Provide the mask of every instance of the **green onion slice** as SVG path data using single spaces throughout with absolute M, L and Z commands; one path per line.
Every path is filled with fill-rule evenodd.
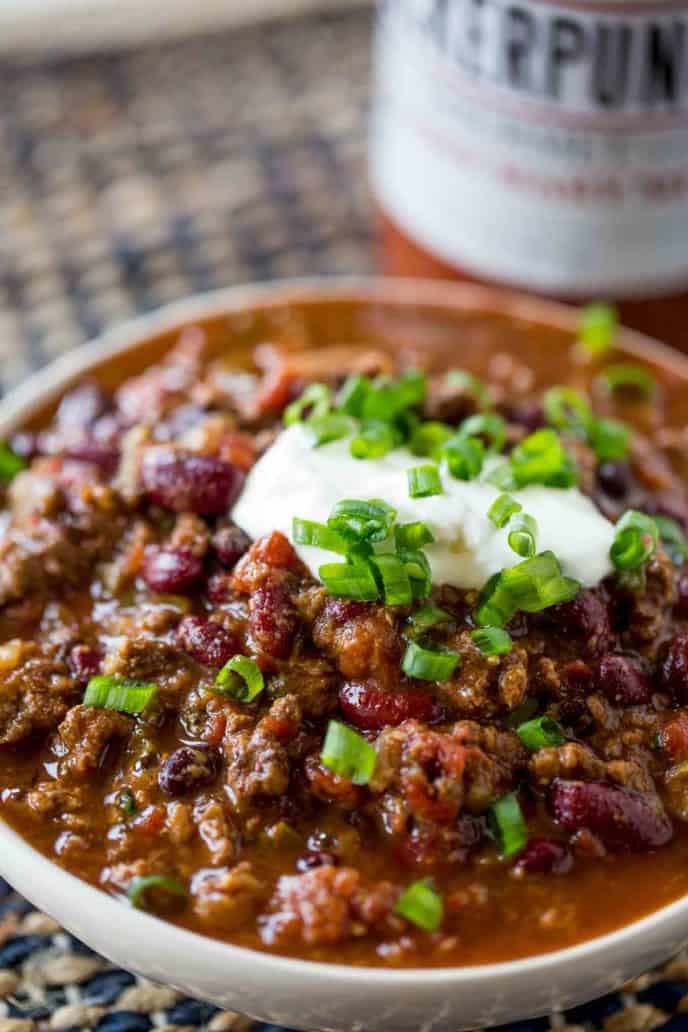
M 636 569 L 646 563 L 655 552 L 658 544 L 659 534 L 657 525 L 653 518 L 635 510 L 628 510 L 617 523 L 615 537 L 610 549 L 610 558 L 616 569 L 624 571 Z
M 377 572 L 382 586 L 382 591 L 385 602 L 389 605 L 407 605 L 413 600 L 413 593 L 409 576 L 405 564 L 396 554 L 381 553 L 371 557 L 370 561 Z
M 593 356 L 601 356 L 607 352 L 613 347 L 617 331 L 618 320 L 616 310 L 610 305 L 600 302 L 596 302 L 586 306 L 581 313 L 579 328 L 579 340 L 586 352 Z
M 321 753 L 321 761 L 324 766 L 339 776 L 347 779 L 358 785 L 365 785 L 371 780 L 376 764 L 376 752 L 372 745 L 361 735 L 346 725 L 334 720 L 330 720 Z
M 500 529 L 506 526 L 512 516 L 522 511 L 522 505 L 507 493 L 502 493 L 493 503 L 490 507 L 487 513 L 488 518 L 496 527 Z
M 395 526 L 395 541 L 398 548 L 417 550 L 427 544 L 433 543 L 435 539 L 432 533 L 425 523 L 420 521 Z
M 381 376 L 373 381 L 362 399 L 359 416 L 365 420 L 371 419 L 391 422 L 406 410 L 418 406 L 424 399 L 426 391 L 426 379 L 424 373 L 413 371 L 405 373 L 397 382 Z
M 577 481 L 577 473 L 573 461 L 566 451 L 557 433 L 550 429 L 541 429 L 526 437 L 513 450 L 510 457 L 511 471 L 517 486 L 521 487 L 531 484 L 541 484 L 552 487 L 565 488 L 573 486 Z
M 332 391 L 328 385 L 321 383 L 314 383 L 309 385 L 301 395 L 284 410 L 284 422 L 287 426 L 304 421 L 304 417 L 317 420 L 326 416 L 330 413 L 332 406 Z
M 463 421 L 458 431 L 461 437 L 478 437 L 487 439 L 487 456 L 499 454 L 502 450 L 506 441 L 506 424 L 504 419 L 496 413 L 482 413 L 471 416 Z
M 466 371 L 458 369 L 453 369 L 448 371 L 445 378 L 445 382 L 450 386 L 460 388 L 464 394 L 472 396 L 480 408 L 488 408 L 491 402 L 489 390 L 485 384 L 476 376 Z
M 442 450 L 442 458 L 446 461 L 449 471 L 454 478 L 465 481 L 473 480 L 478 477 L 482 470 L 485 458 L 485 448 L 481 439 L 477 437 L 469 437 L 457 436 L 452 438 L 447 442 Z
M 409 641 L 402 662 L 402 670 L 407 676 L 421 680 L 442 682 L 448 680 L 453 674 L 460 662 L 460 656 L 456 653 L 446 649 L 424 647 L 414 641 Z
M 482 590 L 474 616 L 477 623 L 483 626 L 504 627 L 519 609 L 528 612 L 539 612 L 553 605 L 570 601 L 575 598 L 580 588 L 579 582 L 562 574 L 560 565 L 554 553 L 546 551 L 493 575 Z
M 445 423 L 434 421 L 426 421 L 418 424 L 412 432 L 409 443 L 409 448 L 413 454 L 422 457 L 429 457 L 436 461 L 439 461 L 444 444 L 454 434 L 454 430 Z
M 6 442 L 0 442 L 0 480 L 7 482 L 11 481 L 21 471 L 26 468 L 27 464 L 25 460 L 14 452 Z
M 688 540 L 681 527 L 674 519 L 663 515 L 655 515 L 653 519 L 658 529 L 659 537 L 665 552 L 676 566 L 682 566 L 688 559 Z
M 337 400 L 338 406 L 349 415 L 356 418 L 360 418 L 362 413 L 364 401 L 372 387 L 372 381 L 368 377 L 360 375 L 353 375 L 346 380 L 339 393 Z
M 349 435 L 354 429 L 353 421 L 345 414 L 333 412 L 323 416 L 311 417 L 303 424 L 308 433 L 312 437 L 314 446 L 317 447 L 343 438 Z
M 411 468 L 407 470 L 408 491 L 411 498 L 421 498 L 443 494 L 442 484 L 438 467 L 428 464 Z
M 499 463 L 485 475 L 485 481 L 506 492 L 516 489 L 519 485 L 517 483 L 512 470 L 511 462 L 507 460 Z
M 117 800 L 117 804 L 120 811 L 126 816 L 132 816 L 137 813 L 138 808 L 134 795 L 130 789 L 126 788 L 120 792 Z
M 374 543 L 384 541 L 390 536 L 396 516 L 396 511 L 382 500 L 374 499 L 366 501 L 351 499 L 344 499 L 336 504 L 327 522 L 328 526 L 347 540 L 357 543 L 362 542 Z
M 151 895 L 155 897 L 159 895 L 168 905 L 176 899 L 180 901 L 188 897 L 187 891 L 179 881 L 169 876 L 155 875 L 149 875 L 134 878 L 127 889 L 127 896 L 132 906 L 138 909 L 155 909 Z
M 589 442 L 599 462 L 617 461 L 626 457 L 628 450 L 631 434 L 630 429 L 622 422 L 606 418 L 596 418 L 590 426 L 588 433 Z
M 235 655 L 224 665 L 217 675 L 215 685 L 221 694 L 225 694 L 241 702 L 246 703 L 253 701 L 264 689 L 264 677 L 258 665 L 254 659 L 241 655 Z
M 331 596 L 338 598 L 343 598 L 361 601 L 374 601 L 378 599 L 380 594 L 378 585 L 369 563 L 360 559 L 351 560 L 344 563 L 327 564 L 320 566 L 318 573 L 320 579 Z
M 113 710 L 131 715 L 138 715 L 143 713 L 156 695 L 157 689 L 156 684 L 131 681 L 115 676 L 98 675 L 90 679 L 87 685 L 83 700 L 84 705 L 93 707 Z
M 346 554 L 350 544 L 339 534 L 326 525 L 294 516 L 292 524 L 292 540 L 297 544 L 313 546 L 340 554 Z
M 399 897 L 394 908 L 395 913 L 403 917 L 423 930 L 431 932 L 437 930 L 443 921 L 444 906 L 442 898 L 434 889 L 429 879 L 423 879 L 412 884 L 405 889 Z
M 429 604 L 422 606 L 409 617 L 409 636 L 416 638 L 422 636 L 429 630 L 439 624 L 447 622 L 453 619 L 452 615 L 446 611 L 438 607 Z
M 526 825 L 516 793 L 510 793 L 492 803 L 488 810 L 488 826 L 502 857 L 507 858 L 516 854 L 525 846 L 528 837 Z
M 548 423 L 559 430 L 563 429 L 585 434 L 593 416 L 591 407 L 587 399 L 574 389 L 567 386 L 555 386 L 546 391 L 543 398 L 543 410 Z
M 392 424 L 380 421 L 369 420 L 361 425 L 359 432 L 350 442 L 350 452 L 353 457 L 359 459 L 370 460 L 383 457 L 399 443 L 399 436 Z
M 548 716 L 544 715 L 523 723 L 517 727 L 517 734 L 526 748 L 533 752 L 549 747 L 555 747 L 563 744 L 565 740 L 564 734 L 558 723 Z
M 656 390 L 656 380 L 648 370 L 638 364 L 629 362 L 610 365 L 605 368 L 600 375 L 599 380 L 603 387 L 610 393 L 620 391 L 634 393 L 645 399 L 652 398 Z
M 511 636 L 503 628 L 494 626 L 486 626 L 475 629 L 471 634 L 471 638 L 478 649 L 486 656 L 496 656 L 505 654 L 510 652 L 513 644 Z
M 537 523 L 533 516 L 517 511 L 509 520 L 507 527 L 509 547 L 521 557 L 531 557 L 536 555 L 536 549 Z
M 429 595 L 432 584 L 431 569 L 427 558 L 421 550 L 399 549 L 397 555 L 404 565 L 411 584 L 412 591 L 415 598 L 423 599 Z

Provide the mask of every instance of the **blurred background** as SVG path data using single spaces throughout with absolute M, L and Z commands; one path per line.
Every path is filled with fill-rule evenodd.
M 191 293 L 243 281 L 312 273 L 367 271 L 372 265 L 365 170 L 365 134 L 372 12 L 361 0 L 196 0 L 170 5 L 153 0 L 0 0 L 0 388 L 4 389 L 59 354 L 129 316 Z

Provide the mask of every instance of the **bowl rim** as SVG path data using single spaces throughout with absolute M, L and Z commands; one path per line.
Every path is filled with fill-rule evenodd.
M 18 427 L 58 398 L 77 377 L 96 369 L 107 360 L 137 348 L 151 338 L 198 320 L 241 313 L 252 308 L 279 308 L 289 304 L 342 302 L 391 304 L 403 308 L 428 307 L 455 309 L 492 308 L 519 319 L 549 324 L 570 331 L 577 329 L 579 309 L 562 303 L 522 295 L 507 289 L 437 280 L 338 275 L 294 278 L 220 288 L 174 301 L 152 311 L 131 318 L 51 362 L 0 398 L 0 436 Z M 113 926 L 129 924 L 133 932 L 152 939 L 164 929 L 166 945 L 176 949 L 181 957 L 189 947 L 212 963 L 243 962 L 259 967 L 266 973 L 319 977 L 345 984 L 364 979 L 378 988 L 398 988 L 412 977 L 415 985 L 436 986 L 546 973 L 564 964 L 593 959 L 679 917 L 685 917 L 688 935 L 688 894 L 610 932 L 564 948 L 507 961 L 484 964 L 392 968 L 332 963 L 291 957 L 240 946 L 175 925 L 149 913 L 132 908 L 46 858 L 0 816 L 0 854 L 13 858 L 1 866 L 34 869 L 55 881 L 56 897 L 62 889 L 86 908 L 103 907 L 103 922 L 111 917 Z M 688 357 L 638 332 L 623 327 L 620 340 L 626 353 L 651 359 L 688 381 Z

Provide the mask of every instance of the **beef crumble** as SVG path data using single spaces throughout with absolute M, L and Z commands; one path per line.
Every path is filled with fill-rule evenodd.
M 252 371 L 236 371 L 214 356 L 202 329 L 187 330 L 166 359 L 123 382 L 113 394 L 88 381 L 65 396 L 52 422 L 14 442 L 30 462 L 6 487 L 0 553 L 0 760 L 3 815 L 55 861 L 106 889 L 190 927 L 254 947 L 349 963 L 446 964 L 509 958 L 565 945 L 619 924 L 688 890 L 688 603 L 686 556 L 661 541 L 636 578 L 613 575 L 567 602 L 530 614 L 518 612 L 508 624 L 512 644 L 504 653 L 484 654 L 473 639 L 476 593 L 434 584 L 431 599 L 447 616 L 429 632 L 433 646 L 461 656 L 461 664 L 439 683 L 411 677 L 402 668 L 410 606 L 331 597 L 279 531 L 253 542 L 231 520 L 231 508 L 251 467 L 280 429 L 282 411 L 316 379 L 338 388 L 351 370 L 370 375 L 393 372 L 392 350 L 379 338 L 317 355 L 288 323 L 270 347 L 260 344 Z M 688 531 L 688 491 L 672 455 L 670 420 L 656 397 L 651 422 L 639 401 L 601 404 L 633 423 L 633 439 L 623 460 L 602 459 L 580 435 L 568 439 L 584 489 L 611 520 L 630 508 L 668 517 Z M 480 371 L 511 448 L 543 424 L 539 360 L 514 394 L 493 354 Z M 473 378 L 448 380 L 443 369 L 430 370 L 423 417 L 457 426 L 483 404 Z M 324 732 L 334 717 L 375 748 L 375 772 L 363 784 L 334 771 L 323 759 Z M 96 678 L 156 688 L 150 704 L 137 713 L 84 704 L 84 690 Z M 528 841 L 506 858 L 493 825 L 493 803 L 516 794 Z M 217 694 L 217 675 L 236 656 L 254 661 L 263 690 L 247 701 L 236 690 Z M 442 898 L 443 918 L 433 928 L 409 917 L 402 895 L 418 883 Z M 527 749 L 517 729 L 534 715 L 551 719 L 563 740 Z M 533 342 L 542 330 L 503 323 L 494 331 L 502 350 Z M 420 362 L 416 345 L 398 351 L 399 368 Z M 145 897 L 131 891 L 151 875 L 160 880 Z M 595 385 L 598 368 L 570 367 Z

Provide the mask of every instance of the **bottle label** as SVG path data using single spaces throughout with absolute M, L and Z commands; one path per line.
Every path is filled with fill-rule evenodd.
M 376 92 L 371 135 L 371 178 L 380 206 L 412 239 L 439 258 L 484 278 L 570 296 L 631 296 L 663 293 L 688 282 L 688 0 L 406 0 L 387 0 L 380 10 L 376 47 Z

